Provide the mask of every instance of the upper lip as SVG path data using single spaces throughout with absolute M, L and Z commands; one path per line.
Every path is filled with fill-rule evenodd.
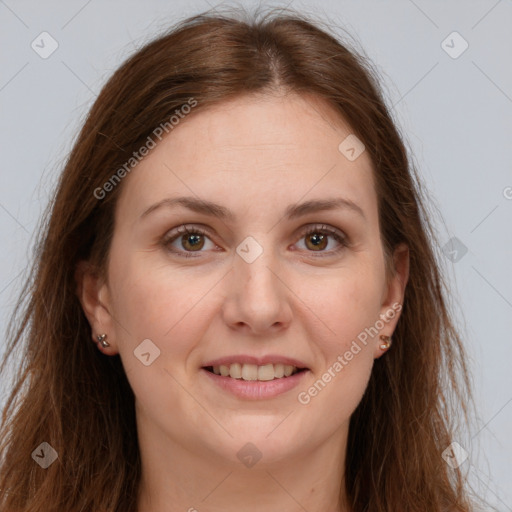
M 249 364 L 254 364 L 260 366 L 268 364 L 279 364 L 295 366 L 300 369 L 308 369 L 305 364 L 298 360 L 290 357 L 272 354 L 265 355 L 260 357 L 241 354 L 237 355 L 227 356 L 206 362 L 202 367 L 217 366 L 224 365 L 228 366 L 234 363 Z

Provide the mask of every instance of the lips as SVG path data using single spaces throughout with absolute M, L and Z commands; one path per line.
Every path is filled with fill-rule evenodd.
M 309 371 L 304 369 L 293 374 L 287 377 L 277 378 L 275 377 L 271 380 L 246 380 L 243 378 L 234 378 L 230 376 L 219 375 L 202 367 L 199 372 L 206 377 L 208 382 L 212 384 L 217 388 L 239 399 L 248 400 L 258 400 L 271 399 L 287 393 L 299 385 L 308 375 Z M 243 366 L 257 366 L 249 364 Z
M 242 354 L 223 357 L 208 361 L 201 369 L 207 375 L 211 377 L 216 384 L 242 398 L 270 398 L 294 387 L 298 383 L 297 379 L 307 373 L 309 369 L 301 360 L 276 354 L 269 354 L 260 357 Z

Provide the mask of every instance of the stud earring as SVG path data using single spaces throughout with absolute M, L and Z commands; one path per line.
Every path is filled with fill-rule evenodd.
M 97 336 L 98 343 L 101 343 L 101 345 L 103 348 L 107 348 L 111 346 L 110 345 L 106 340 L 107 336 L 107 334 L 102 334 Z
M 391 337 L 389 336 L 384 335 L 380 335 L 380 339 L 382 342 L 380 345 L 380 349 L 385 350 L 389 349 L 391 345 Z

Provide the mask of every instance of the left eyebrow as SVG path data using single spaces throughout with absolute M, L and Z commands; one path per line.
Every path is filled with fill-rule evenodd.
M 197 213 L 208 215 L 224 220 L 233 222 L 236 218 L 233 212 L 223 206 L 213 202 L 192 197 L 177 197 L 173 198 L 166 198 L 152 205 L 143 212 L 139 219 L 144 218 L 152 212 L 163 207 L 171 208 L 177 206 L 181 206 Z M 342 198 L 330 198 L 325 199 L 312 200 L 297 204 L 291 204 L 285 210 L 284 217 L 289 220 L 292 220 L 314 212 L 342 209 L 356 213 L 367 221 L 364 210 L 350 199 Z
M 299 204 L 289 205 L 285 211 L 285 217 L 290 220 L 312 213 L 319 211 L 326 211 L 338 209 L 343 209 L 351 211 L 358 214 L 365 220 L 367 220 L 365 214 L 361 207 L 349 199 L 343 198 L 327 198 L 329 199 L 313 200 L 307 201 Z

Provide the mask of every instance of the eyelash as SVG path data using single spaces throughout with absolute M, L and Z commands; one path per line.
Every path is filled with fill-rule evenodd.
M 315 251 L 306 251 L 313 253 L 315 257 L 327 257 L 337 254 L 350 245 L 348 241 L 341 231 L 323 224 L 321 225 L 314 225 L 309 227 L 304 231 L 302 231 L 299 240 L 311 234 L 326 234 L 332 236 L 340 245 L 338 248 L 330 251 L 320 251 L 317 255 Z M 211 238 L 210 232 L 198 226 L 182 225 L 177 228 L 172 232 L 165 235 L 162 241 L 162 245 L 172 253 L 185 258 L 191 258 L 198 257 L 193 253 L 200 253 L 204 251 L 185 251 L 181 252 L 168 249 L 169 245 L 181 236 L 185 234 L 199 234 Z

